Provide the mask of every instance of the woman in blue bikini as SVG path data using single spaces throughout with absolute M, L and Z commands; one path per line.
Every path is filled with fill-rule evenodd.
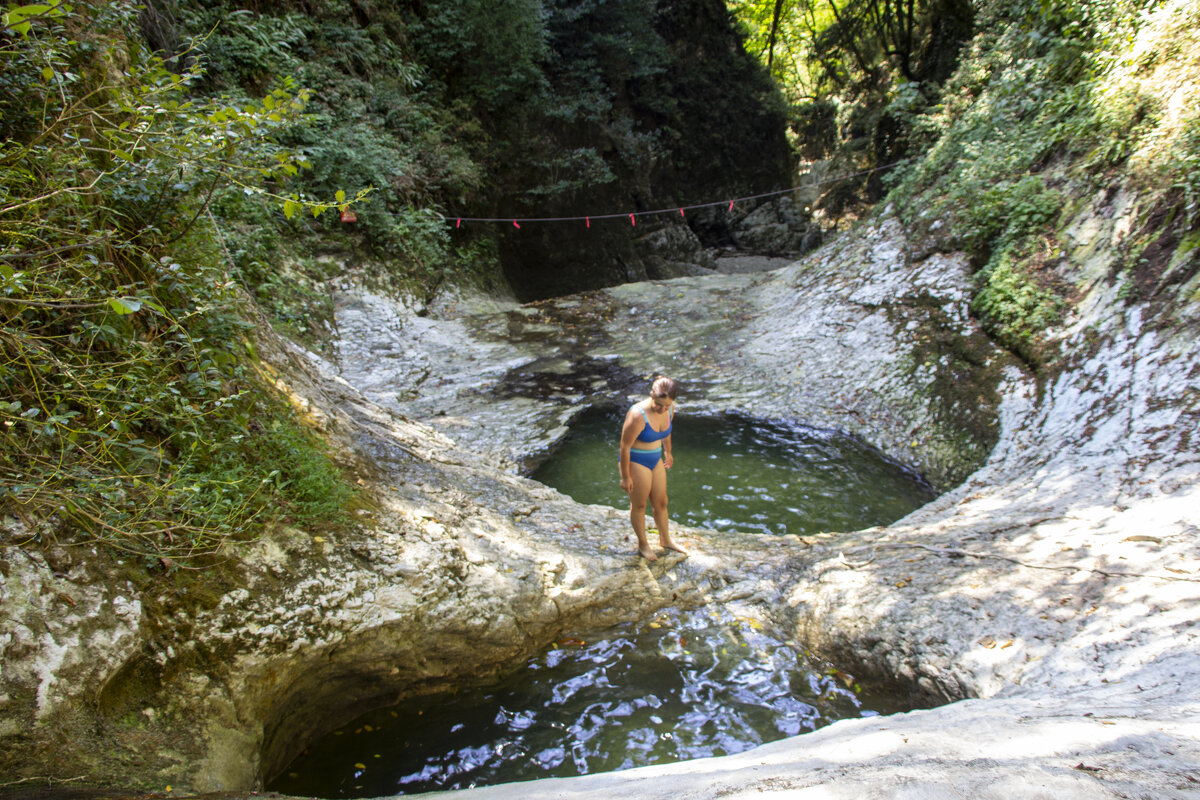
M 670 378 L 659 376 L 653 382 L 649 398 L 634 405 L 627 413 L 621 433 L 619 463 L 621 487 L 631 498 L 630 520 L 638 541 L 638 553 L 649 561 L 657 560 L 657 556 L 649 544 L 646 533 L 645 518 L 646 502 L 650 502 L 659 535 L 659 546 L 682 553 L 687 553 L 670 539 L 668 524 L 668 506 L 666 470 L 672 467 L 671 436 L 674 403 L 678 384 Z

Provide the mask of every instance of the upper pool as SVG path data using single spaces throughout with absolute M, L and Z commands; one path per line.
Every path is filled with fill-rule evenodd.
M 676 414 L 672 438 L 674 465 L 668 475 L 671 520 L 697 528 L 778 534 L 854 530 L 894 522 L 932 499 L 936 493 L 917 473 L 858 440 L 843 433 L 737 415 L 691 416 L 682 407 Z M 618 441 L 624 412 L 595 410 L 583 414 L 559 447 L 531 476 L 581 502 L 627 508 L 629 503 L 619 484 Z

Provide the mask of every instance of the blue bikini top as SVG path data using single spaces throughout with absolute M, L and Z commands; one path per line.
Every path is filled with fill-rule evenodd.
M 662 440 L 670 436 L 673 422 L 673 408 L 669 414 L 669 422 L 668 426 L 665 430 L 660 432 L 655 430 L 651 425 L 644 409 L 640 409 L 645 421 L 645 427 L 637 438 L 638 441 L 645 442 L 654 442 Z

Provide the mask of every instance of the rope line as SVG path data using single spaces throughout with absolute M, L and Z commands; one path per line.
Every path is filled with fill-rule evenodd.
M 489 218 L 460 216 L 441 214 L 442 221 L 453 222 L 457 228 L 464 222 L 507 223 L 519 228 L 521 223 L 577 222 L 584 221 L 589 228 L 592 220 L 598 220 L 628 218 L 632 225 L 636 225 L 636 217 L 678 213 L 684 217 L 686 211 L 728 205 L 730 212 L 735 204 L 760 199 L 787 194 L 801 189 L 821 186 L 891 168 L 912 160 L 911 158 L 905 158 L 888 164 L 811 183 L 779 190 L 725 200 L 634 212 L 619 212 L 573 216 L 551 217 L 497 217 Z

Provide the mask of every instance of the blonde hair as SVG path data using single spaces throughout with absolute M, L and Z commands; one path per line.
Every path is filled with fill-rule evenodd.
M 676 381 L 668 377 L 659 375 L 654 380 L 651 387 L 651 395 L 660 398 L 666 397 L 674 401 L 676 398 L 678 386 Z

